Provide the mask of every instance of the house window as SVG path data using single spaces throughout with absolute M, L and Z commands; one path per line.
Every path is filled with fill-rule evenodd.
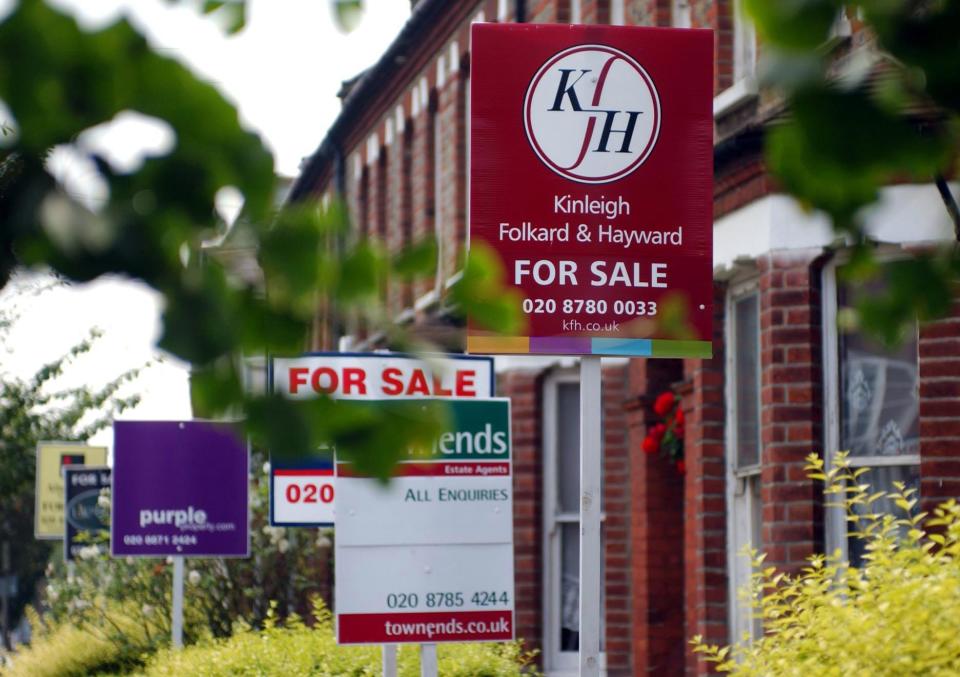
M 731 404 L 727 409 L 727 486 L 728 522 L 728 559 L 730 571 L 729 603 L 731 640 L 738 641 L 745 636 L 755 638 L 762 633 L 761 620 L 753 616 L 752 609 L 741 598 L 741 591 L 750 583 L 752 564 L 747 549 L 762 550 L 761 526 L 762 522 L 761 479 L 761 416 L 760 300 L 756 281 L 732 286 L 727 305 L 727 344 L 732 347 L 727 356 L 727 401 Z
M 827 389 L 826 423 L 828 463 L 834 450 L 848 450 L 851 466 L 871 469 L 857 480 L 871 486 L 871 492 L 894 491 L 894 482 L 902 482 L 908 487 L 919 491 L 919 426 L 918 341 L 916 324 L 898 347 L 889 348 L 861 332 L 839 332 L 836 322 L 837 310 L 854 307 L 862 296 L 879 294 L 884 289 L 881 284 L 849 285 L 838 279 L 837 266 L 833 264 L 825 272 L 824 292 L 825 360 L 825 382 Z M 842 508 L 827 507 L 827 545 L 830 552 L 839 549 L 854 567 L 863 564 L 864 542 L 848 532 L 848 524 Z M 892 501 L 881 500 L 872 504 L 871 513 L 898 513 Z
M 579 381 L 575 372 L 556 372 L 547 377 L 544 386 L 543 455 L 544 471 L 544 665 L 550 674 L 575 673 L 578 667 L 579 631 L 579 492 Z M 601 652 L 604 648 L 604 587 L 601 583 Z M 601 552 L 603 552 L 603 534 L 601 530 Z M 601 662 L 606 657 L 601 653 Z
M 728 4 L 732 12 L 732 43 L 731 47 L 732 69 L 732 83 L 714 98 L 713 111 L 715 116 L 721 115 L 738 107 L 754 99 L 757 93 L 756 68 L 757 59 L 756 32 L 751 19 L 745 13 L 742 0 L 735 0 Z

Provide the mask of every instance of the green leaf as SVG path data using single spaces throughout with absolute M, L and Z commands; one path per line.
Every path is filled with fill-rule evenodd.
M 955 114 L 960 112 L 960 40 L 956 39 L 960 31 L 960 3 L 950 0 L 935 2 L 861 2 L 863 16 L 876 36 L 881 46 L 899 62 L 920 74 L 921 78 L 913 78 L 939 105 L 951 110 Z
M 405 249 L 395 256 L 392 262 L 392 271 L 403 279 L 430 278 L 436 274 L 438 255 L 438 249 L 435 237 L 431 236 Z
M 371 474 L 383 480 L 388 478 L 396 462 L 415 454 L 417 450 L 432 447 L 450 414 L 447 405 L 441 400 L 390 400 L 378 402 L 373 407 L 369 402 L 349 400 L 337 400 L 331 417 L 327 422 L 331 439 L 337 450 L 338 457 L 350 462 L 361 472 Z
M 337 26 L 341 31 L 347 33 L 351 32 L 358 27 L 364 13 L 364 5 L 363 0 L 327 0 L 331 3 L 334 19 Z
M 473 242 L 462 277 L 451 290 L 452 298 L 456 305 L 458 312 L 470 318 L 477 328 L 498 332 L 507 335 L 520 335 L 525 329 L 525 317 L 521 308 L 522 298 L 520 293 L 505 285 L 506 275 L 503 265 L 498 255 L 488 246 L 479 242 Z
M 835 227 L 846 230 L 854 229 L 854 216 L 858 209 L 876 200 L 879 188 L 898 176 L 928 178 L 947 163 L 950 140 L 937 132 L 924 134 L 905 120 L 882 109 L 863 92 L 847 92 L 825 85 L 806 89 L 793 95 L 789 121 L 771 130 L 768 139 L 766 153 L 769 164 L 789 191 L 803 202 L 824 210 L 833 218 Z
M 758 33 L 764 42 L 785 49 L 796 50 L 815 49 L 827 40 L 832 26 L 844 4 L 836 0 L 744 0 L 744 7 L 747 13 L 755 22 Z
M 379 292 L 385 266 L 384 261 L 378 250 L 369 243 L 365 241 L 360 243 L 351 251 L 347 253 L 342 261 L 340 278 L 337 293 L 339 297 L 346 301 L 356 301 L 376 296 Z

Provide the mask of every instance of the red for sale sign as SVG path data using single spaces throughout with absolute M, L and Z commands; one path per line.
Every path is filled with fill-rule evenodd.
M 472 37 L 470 247 L 489 247 L 502 264 L 506 285 L 520 291 L 527 331 L 515 337 L 491 334 L 471 325 L 468 332 L 468 353 L 586 354 L 667 357 L 711 357 L 712 279 L 712 32 L 708 30 L 521 24 L 474 24 Z

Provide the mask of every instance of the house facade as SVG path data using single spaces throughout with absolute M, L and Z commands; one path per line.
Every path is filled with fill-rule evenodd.
M 709 668 L 691 652 L 687 640 L 695 634 L 720 644 L 761 631 L 736 597 L 751 571 L 744 547 L 762 549 L 771 565 L 795 570 L 813 553 L 839 549 L 855 562 L 862 554 L 841 516 L 826 507 L 820 485 L 805 475 L 805 456 L 848 449 L 855 464 L 872 467 L 866 478 L 879 489 L 901 480 L 918 489 L 925 504 L 960 495 L 960 461 L 953 449 L 960 445 L 960 303 L 948 319 L 919 326 L 895 352 L 857 333 L 839 331 L 836 313 L 864 292 L 842 282 L 846 251 L 825 220 L 779 192 L 762 158 L 764 129 L 784 113 L 781 99 L 756 85 L 758 42 L 733 0 L 418 0 L 405 28 L 373 67 L 344 87 L 342 112 L 292 188 L 289 202 L 340 199 L 348 206 L 356 237 L 375 239 L 394 252 L 433 233 L 439 242 L 436 278 L 415 283 L 387 282 L 382 300 L 391 318 L 453 351 L 463 349 L 463 330 L 447 313 L 449 288 L 457 282 L 468 235 L 470 28 L 473 22 L 541 22 L 711 28 L 714 32 L 714 355 L 713 359 L 608 359 L 603 366 L 603 660 L 607 675 L 706 674 Z M 547 674 L 574 673 L 577 665 L 578 503 L 578 373 L 573 358 L 496 357 L 498 395 L 512 398 L 515 455 L 516 635 L 539 650 Z M 953 227 L 933 184 L 888 186 L 865 222 L 882 256 L 895 257 L 953 239 Z M 684 474 L 659 455 L 643 453 L 643 440 L 657 420 L 651 404 L 666 389 L 678 393 L 685 417 Z M 382 347 L 383 339 L 362 322 L 330 323 L 319 310 L 311 349 L 360 351 Z M 839 67 L 871 42 L 854 18 L 839 17 L 831 46 Z

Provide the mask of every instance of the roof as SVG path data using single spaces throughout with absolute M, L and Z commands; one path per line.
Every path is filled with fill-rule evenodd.
M 341 111 L 317 149 L 304 165 L 288 195 L 287 202 L 292 203 L 304 199 L 324 176 L 332 171 L 340 146 L 355 124 L 365 117 L 364 113 L 383 95 L 387 85 L 395 82 L 400 75 L 409 69 L 409 55 L 424 45 L 424 38 L 434 30 L 440 18 L 473 3 L 452 2 L 448 0 L 419 0 L 414 7 L 410 17 L 400 32 L 375 65 L 359 75 L 356 83 L 351 83 L 344 93 Z

